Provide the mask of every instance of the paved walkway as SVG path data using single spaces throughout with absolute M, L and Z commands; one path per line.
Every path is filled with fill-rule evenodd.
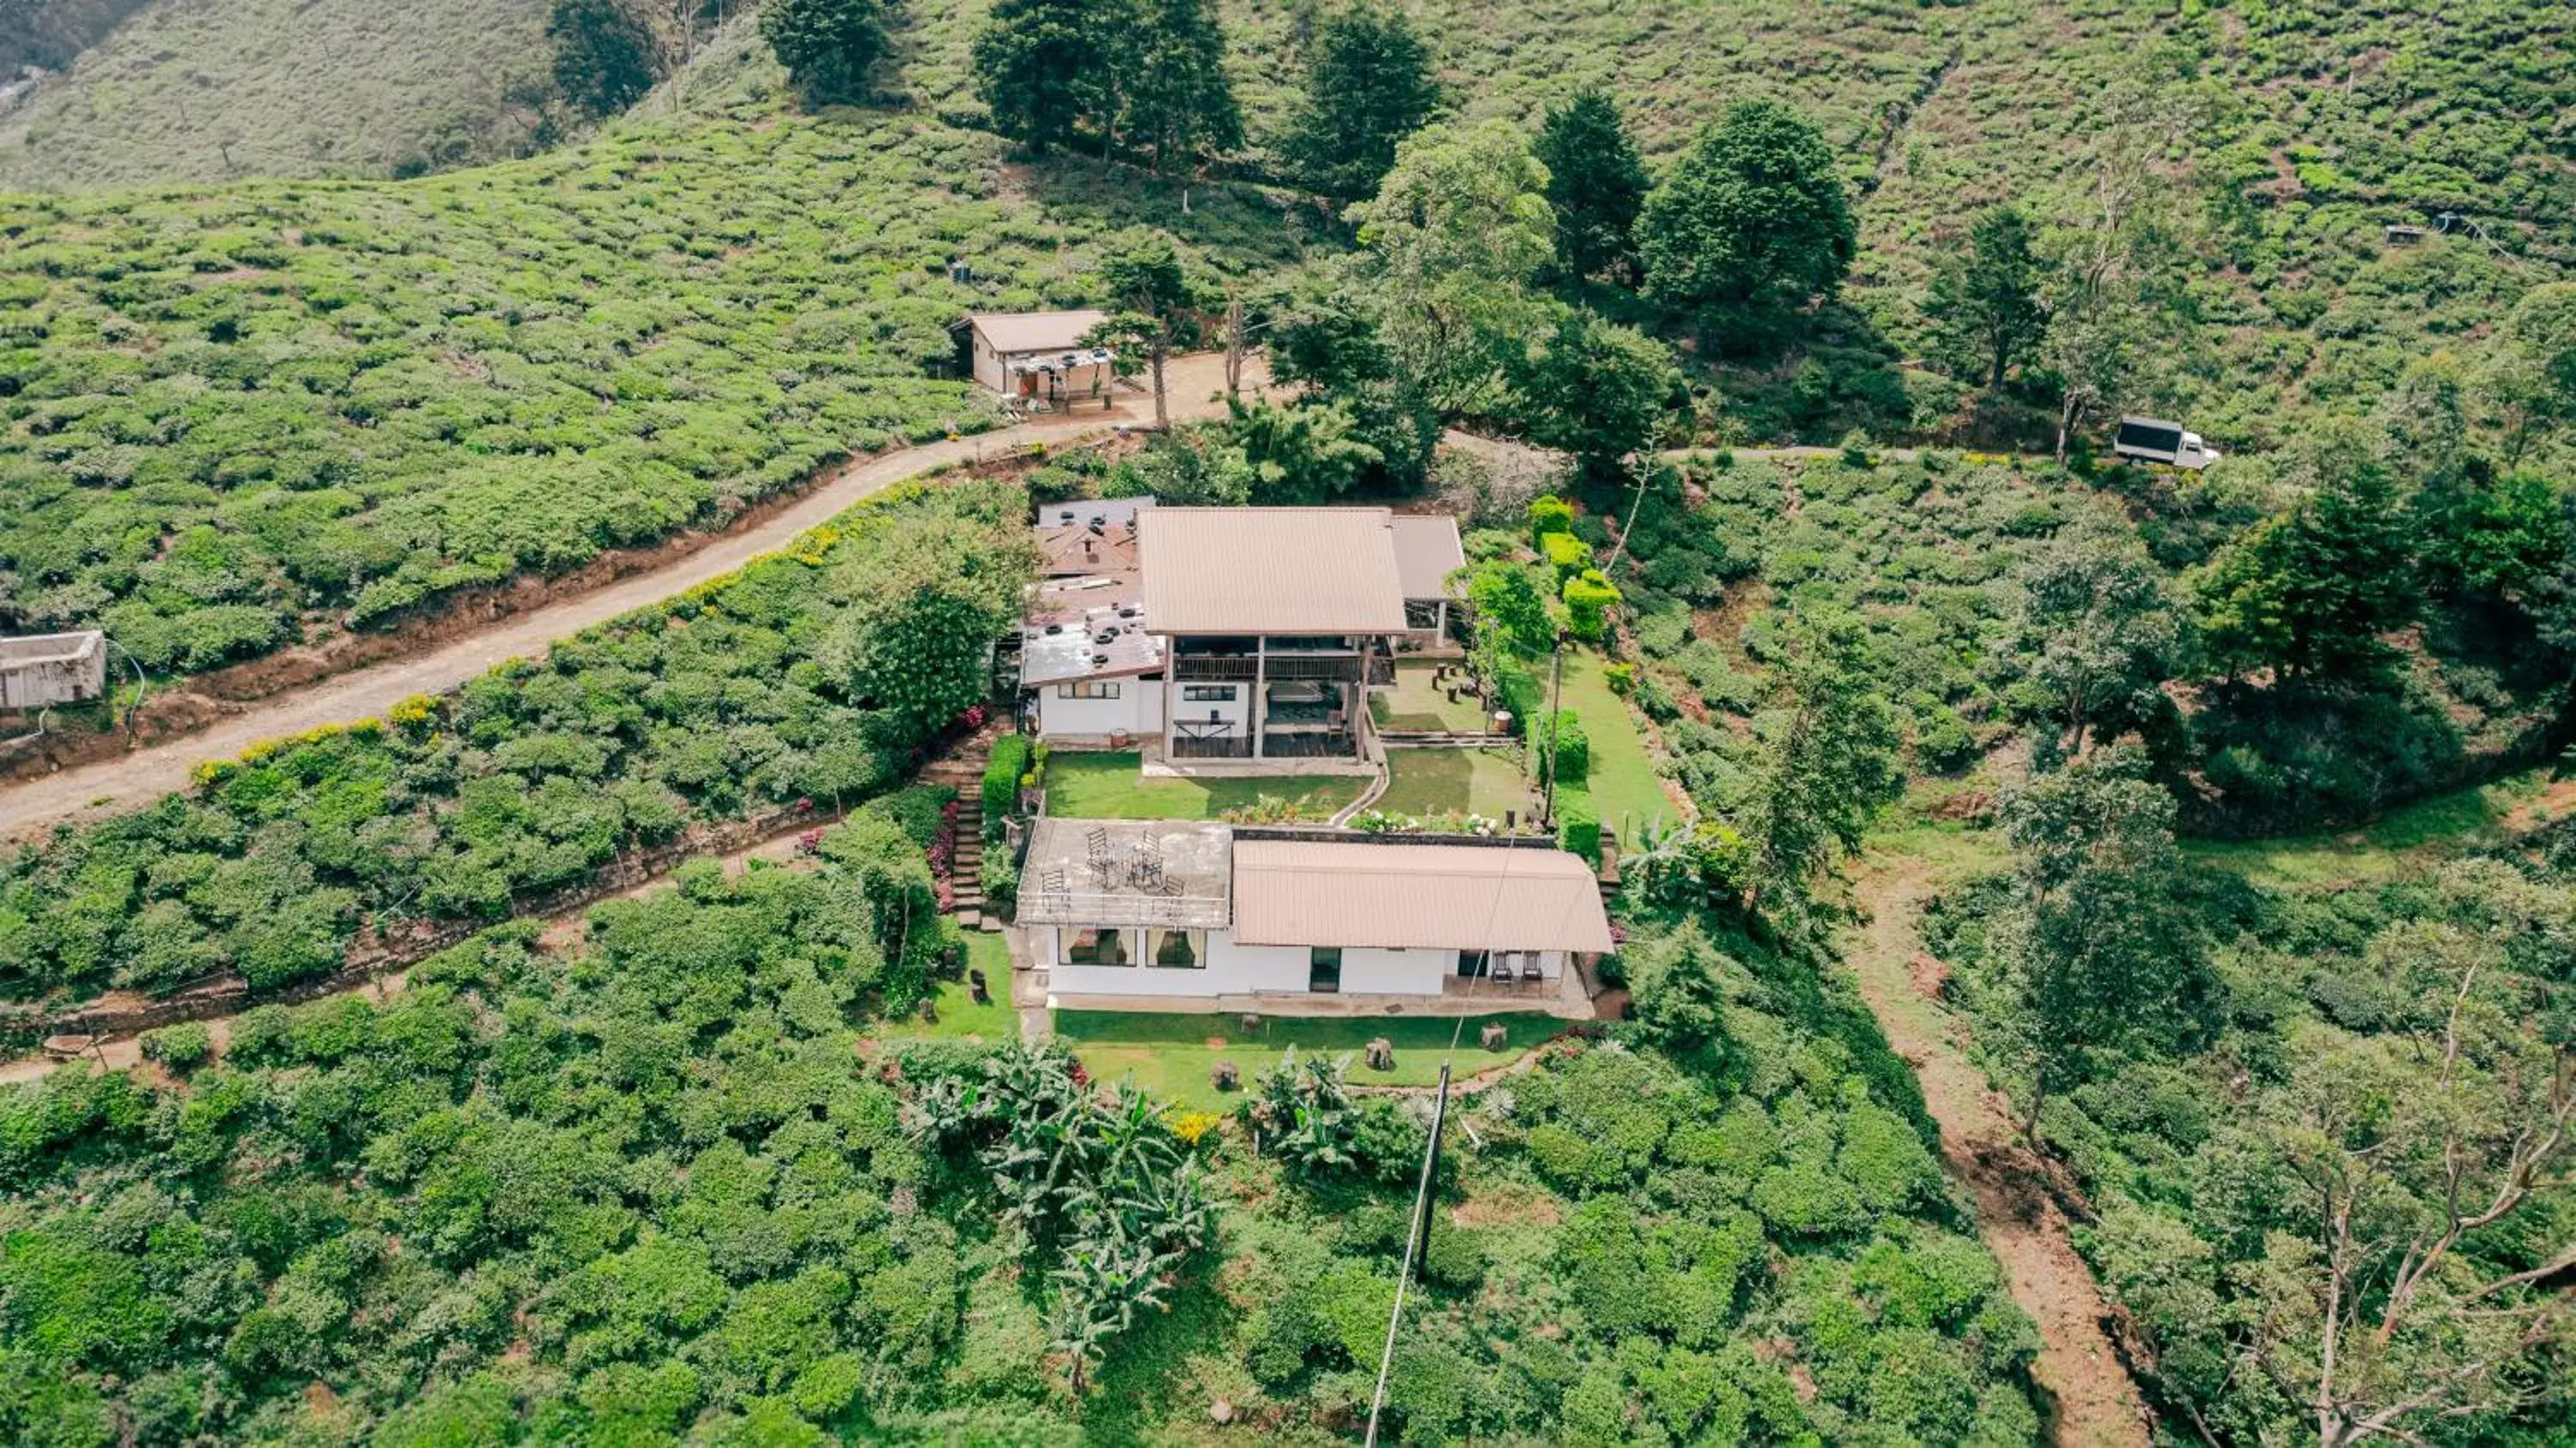
M 540 658 L 553 641 L 673 596 L 787 546 L 797 535 L 893 484 L 947 465 L 998 454 L 1030 442 L 1060 443 L 1101 435 L 1118 425 L 1151 424 L 1149 394 L 1113 412 L 1049 416 L 981 435 L 908 448 L 857 460 L 828 476 L 792 505 L 748 529 L 724 536 L 663 567 L 497 622 L 492 627 L 413 656 L 362 668 L 256 705 L 198 732 L 131 754 L 0 785 L 0 836 L 27 837 L 61 822 L 137 807 L 186 786 L 200 762 L 233 759 L 255 744 L 321 727 L 379 717 L 404 698 L 454 688 L 512 657 Z M 1223 415 L 1222 357 L 1210 353 L 1175 360 L 1167 369 L 1168 409 L 1177 421 Z M 1244 367 L 1247 389 L 1267 378 L 1257 356 Z

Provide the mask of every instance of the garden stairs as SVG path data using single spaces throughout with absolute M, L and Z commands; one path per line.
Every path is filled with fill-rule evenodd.
M 953 788 L 957 795 L 956 840 L 947 873 L 954 913 L 961 926 L 999 932 L 1005 922 L 985 912 L 979 876 L 985 843 L 982 809 L 982 779 L 997 726 L 988 726 L 955 742 L 921 771 L 921 781 Z

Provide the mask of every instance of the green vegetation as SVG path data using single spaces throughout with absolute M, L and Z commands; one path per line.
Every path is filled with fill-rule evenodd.
M 334 971 L 362 931 L 387 934 L 410 922 L 495 922 L 516 914 L 523 899 L 587 882 L 600 867 L 678 837 L 693 825 L 767 813 L 855 804 L 892 787 L 955 711 L 920 713 L 907 693 L 871 689 L 863 644 L 881 633 L 886 610 L 916 614 L 930 601 L 973 624 L 949 638 L 904 624 L 914 655 L 941 636 L 979 667 L 986 643 L 1009 624 L 1027 568 L 1024 491 L 994 483 L 883 493 L 783 553 L 674 601 L 561 642 L 542 664 L 506 663 L 453 696 L 409 702 L 386 719 L 282 741 L 205 771 L 196 791 L 19 852 L 0 876 L 0 992 L 15 1000 L 115 988 L 158 993 L 203 976 L 233 972 L 263 990 Z M 899 812 L 915 850 L 928 844 L 939 806 Z
M 1263 1139 L 1090 1082 L 1060 1055 L 917 1039 L 869 1023 L 908 1017 L 924 986 L 893 968 L 892 880 L 848 865 L 828 842 L 817 871 L 692 869 L 675 888 L 598 906 L 576 951 L 542 955 L 529 925 L 495 930 L 416 968 L 399 996 L 255 1011 L 183 1088 L 75 1068 L 0 1094 L 2 1437 L 56 1443 L 120 1422 L 144 1440 L 749 1441 L 1153 1440 L 1195 1431 L 1218 1395 L 1294 1442 L 1332 1437 L 1370 1390 L 1423 1135 L 1416 1112 L 1363 1098 L 1301 1049 L 1297 1071 L 1236 1096 Z M 1392 1425 L 1412 1444 L 1503 1437 L 1614 1442 L 1645 1426 L 1680 1437 L 2029 1443 L 2038 1419 L 2017 1380 L 2033 1337 L 1946 1200 L 1894 1063 L 1858 1011 L 1805 968 L 1683 929 L 1659 955 L 1707 973 L 1662 995 L 1654 1034 L 1552 1050 L 1505 1088 L 1457 1102 L 1424 1280 L 1397 1357 Z M 1172 1068 L 1228 1021 L 1069 1018 L 1095 1074 L 1141 1028 L 1137 1069 Z M 1353 1042 L 1389 1033 L 1409 1080 L 1463 1023 L 1471 1063 L 1479 1023 L 1342 1022 Z M 1335 1028 L 1302 1022 L 1273 1036 L 1324 1045 Z M 1515 1016 L 1510 1059 L 1547 1026 Z
M 1947 894 L 1930 914 L 1929 943 L 1953 964 L 1981 1051 L 2043 1138 L 2076 1172 L 2099 1216 L 2078 1242 L 2158 1350 L 2157 1388 L 2233 1442 L 2293 1433 L 2352 1443 L 2371 1420 L 2439 1441 L 2555 1440 L 2576 1423 L 2564 1371 L 2566 1294 L 2547 1285 L 2566 1246 L 2569 1001 L 2563 953 L 2541 942 L 2573 909 L 2563 827 L 2497 857 L 2369 864 L 2367 880 L 2266 880 L 2174 868 L 2170 796 L 2097 759 L 2036 780 L 2006 806 L 2015 867 Z
M 1436 1083 L 1441 1060 L 1453 1059 L 1459 1078 L 1513 1063 L 1565 1029 L 1565 1023 L 1540 1014 L 1510 1013 L 1467 1017 L 1462 1025 L 1454 1017 L 1300 1018 L 1263 1015 L 1256 1034 L 1244 1034 L 1241 1015 L 1075 1010 L 1056 1010 L 1053 1029 L 1101 1082 L 1129 1082 L 1157 1098 L 1194 1110 L 1226 1112 L 1245 1102 L 1244 1090 L 1218 1090 L 1212 1073 L 1219 1062 L 1231 1062 L 1247 1085 L 1292 1053 L 1309 1057 L 1353 1056 L 1349 1079 L 1360 1086 L 1426 1087 Z M 1379 1072 L 1356 1059 L 1370 1041 L 1381 1038 L 1394 1045 L 1394 1070 Z M 1488 1024 L 1501 1024 L 1508 1034 L 1504 1047 L 1490 1052 L 1481 1046 L 1481 1030 Z M 1454 1057 L 1449 1050 L 1453 1037 L 1460 1043 Z
M 758 128 L 745 117 L 631 128 L 584 148 L 483 172 L 400 185 L 274 186 L 110 199 L 0 201 L 23 273 L 0 297 L 0 340 L 15 381 L 0 442 L 0 542 L 9 600 L 24 628 L 101 622 L 151 669 L 199 670 L 343 627 L 384 627 L 469 588 L 578 567 L 606 548 L 645 544 L 803 483 L 843 456 L 986 424 L 990 404 L 921 370 L 952 355 L 947 325 L 965 305 L 1028 306 L 1085 294 L 1089 239 L 1150 202 L 1005 197 L 987 171 L 996 143 L 920 121 Z M 1238 196 L 1213 192 L 1194 203 L 1188 235 L 1293 248 L 1274 216 L 1254 222 Z M 974 253 L 978 293 L 941 279 L 947 257 Z
M 1499 822 L 1510 811 L 1525 821 L 1536 815 L 1537 799 L 1523 766 L 1511 751 L 1497 749 L 1403 747 L 1386 751 L 1391 782 L 1371 808 L 1392 815 L 1428 819 L 1455 814 L 1473 814 Z
M 545 0 L 423 0 L 391 7 L 360 0 L 243 0 L 216 6 L 152 0 L 70 57 L 45 56 L 37 63 L 69 72 L 42 82 L 0 117 L 0 189 L 26 191 L 202 182 L 254 176 L 382 176 L 489 161 L 527 149 L 549 95 Z
M 1135 753 L 1055 753 L 1049 756 L 1044 777 L 1048 814 L 1078 818 L 1220 819 L 1251 812 L 1267 816 L 1284 812 L 1318 823 L 1357 797 L 1369 781 L 1359 776 L 1288 776 L 1202 779 L 1146 778 L 1140 772 L 1140 756 Z
M 890 47 L 879 0 L 781 0 L 760 11 L 760 29 L 792 82 L 810 102 L 824 103 L 865 98 L 870 73 Z

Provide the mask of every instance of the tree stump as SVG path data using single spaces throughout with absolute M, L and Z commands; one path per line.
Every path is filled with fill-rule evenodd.
M 971 999 L 977 1004 L 989 1004 L 990 998 L 987 980 L 984 972 L 979 968 L 971 968 L 968 973 Z
M 1490 1052 L 1502 1049 L 1507 1042 L 1508 1034 L 1505 1026 L 1499 1022 L 1486 1024 L 1480 1031 L 1480 1045 L 1482 1049 Z
M 1256 1013 L 1245 1013 L 1240 1018 L 1239 1024 L 1241 1032 L 1247 1036 L 1254 1036 L 1260 1031 L 1261 1019 Z
M 1392 1071 L 1394 1067 L 1392 1042 L 1383 1036 L 1368 1041 L 1366 1048 L 1366 1063 L 1372 1069 L 1382 1071 Z
M 1240 1081 L 1239 1068 L 1231 1060 L 1220 1060 L 1214 1063 L 1211 1073 L 1212 1085 L 1221 1092 L 1230 1092 L 1238 1089 Z

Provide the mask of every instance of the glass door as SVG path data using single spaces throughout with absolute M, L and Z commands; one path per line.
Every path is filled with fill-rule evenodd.
M 1341 981 L 1342 949 L 1337 947 L 1315 947 L 1310 950 L 1310 993 L 1338 993 Z

